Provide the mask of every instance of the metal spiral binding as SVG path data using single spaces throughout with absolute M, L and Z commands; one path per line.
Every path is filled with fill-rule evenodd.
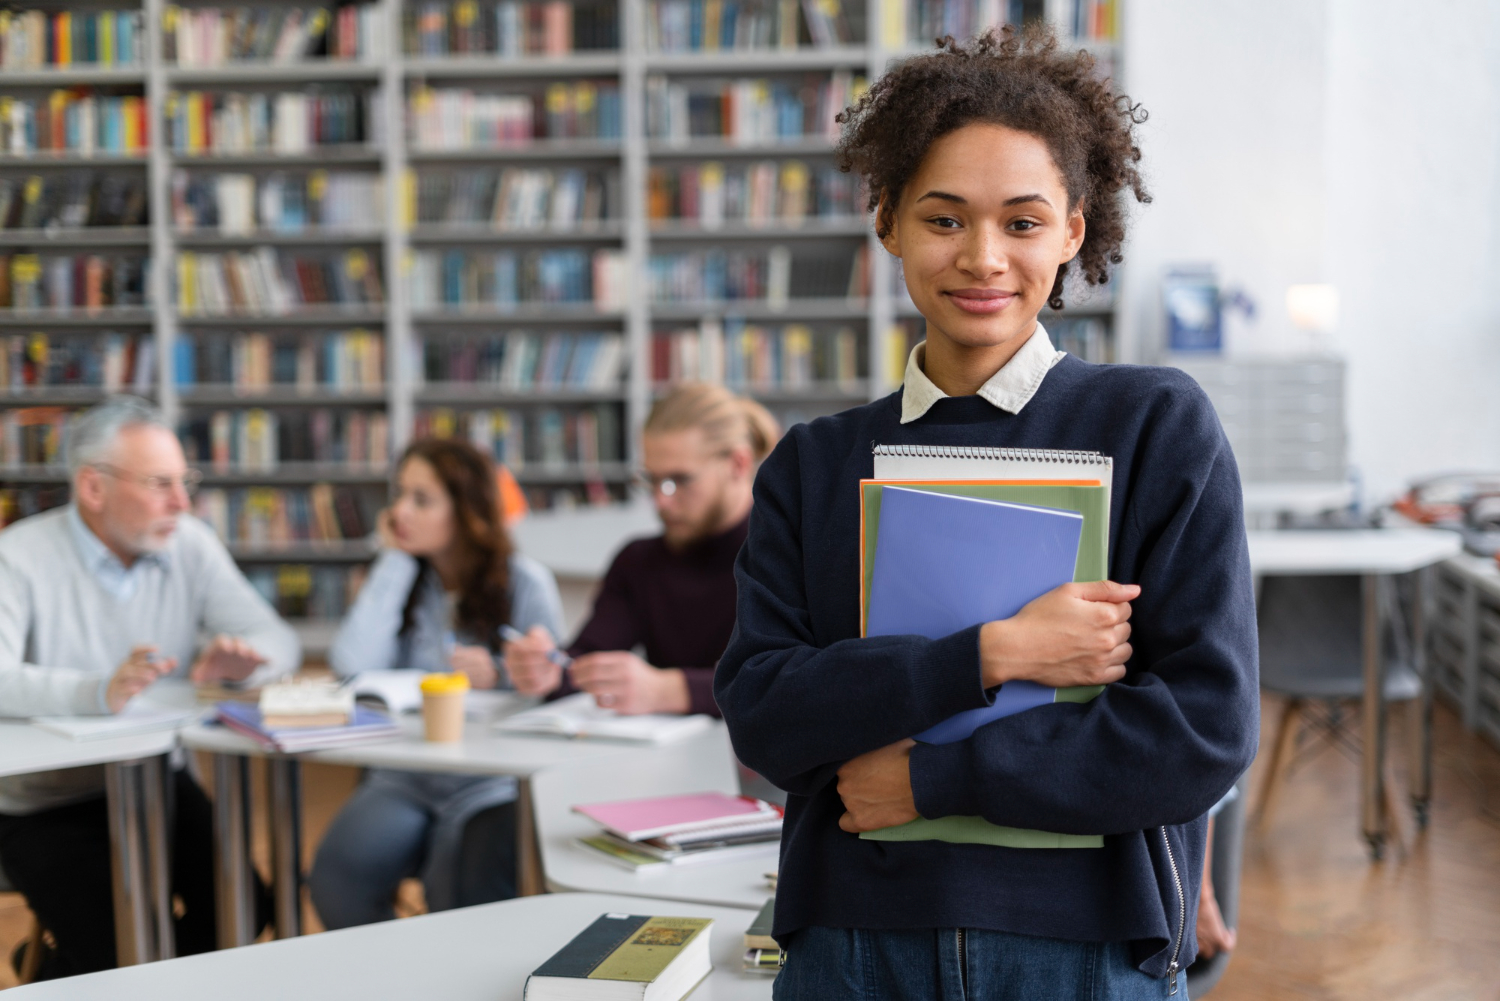
M 873 449 L 874 455 L 907 457 L 975 459 L 1071 463 L 1091 465 L 1112 465 L 1112 459 L 1097 451 L 1077 451 L 1046 449 L 971 446 L 899 445 L 886 445 L 874 444 Z

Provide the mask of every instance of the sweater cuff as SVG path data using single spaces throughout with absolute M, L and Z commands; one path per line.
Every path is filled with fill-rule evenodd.
M 714 668 L 681 668 L 687 685 L 690 701 L 689 714 L 705 714 L 722 719 L 722 713 L 714 699 L 713 690 Z
M 81 715 L 108 715 L 110 712 L 107 701 L 107 691 L 112 675 L 99 677 L 91 676 L 80 679 L 74 698 L 75 712 Z
M 982 812 L 977 794 L 978 783 L 971 777 L 971 741 L 964 740 L 946 744 L 936 745 L 918 742 L 912 749 L 909 761 L 910 778 L 916 810 L 923 818 L 932 819 L 948 816 L 981 816 Z
M 923 664 L 918 675 L 923 684 L 914 691 L 915 710 L 923 717 L 938 722 L 962 712 L 991 705 L 994 697 L 983 689 L 980 659 L 979 624 L 927 643 Z

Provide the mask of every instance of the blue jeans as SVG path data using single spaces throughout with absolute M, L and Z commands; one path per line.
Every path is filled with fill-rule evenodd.
M 377 770 L 365 780 L 333 821 L 320 844 L 308 880 L 311 898 L 326 928 L 338 929 L 392 919 L 395 891 L 403 878 L 422 877 L 429 910 L 435 911 L 496 901 L 516 896 L 516 803 L 493 801 L 513 796 L 513 790 L 491 787 L 495 780 L 427 773 L 396 773 Z
M 813 927 L 799 930 L 789 942 L 785 966 L 774 982 L 773 997 L 777 1001 L 1071 1001 L 1158 1001 L 1169 997 L 1169 980 L 1150 977 L 1133 967 L 1128 944 L 1075 942 L 972 929 L 965 930 L 961 941 L 956 929 L 874 930 Z M 1179 972 L 1172 1001 L 1187 1001 L 1186 977 Z

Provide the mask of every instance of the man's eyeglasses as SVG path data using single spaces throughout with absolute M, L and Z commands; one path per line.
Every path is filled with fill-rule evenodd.
M 680 491 L 688 489 L 697 478 L 696 474 L 678 473 L 658 476 L 644 471 L 636 472 L 635 479 L 638 484 L 645 488 L 653 495 L 659 492 L 666 497 L 672 497 Z
M 109 464 L 95 463 L 92 467 L 113 477 L 139 484 L 156 493 L 167 493 L 179 486 L 189 495 L 193 494 L 202 482 L 203 474 L 197 469 L 188 469 L 179 477 L 137 474 Z

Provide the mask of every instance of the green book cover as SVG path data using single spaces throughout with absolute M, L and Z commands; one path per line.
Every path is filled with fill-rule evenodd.
M 1074 575 L 1075 582 L 1099 581 L 1108 578 L 1109 494 L 1103 485 L 1079 483 L 937 482 L 902 481 L 898 484 L 905 488 L 1079 512 L 1085 518 Z M 1016 848 L 1102 848 L 1103 836 L 1059 834 L 994 825 L 980 817 L 953 816 L 934 819 L 919 818 L 899 826 L 861 833 L 861 839 L 891 842 L 937 840 L 953 843 L 984 844 Z M 862 539 L 860 597 L 862 634 L 865 628 L 878 539 L 881 499 L 885 481 L 861 481 L 861 519 Z M 1103 691 L 1102 686 L 1057 689 L 1057 702 L 1087 702 Z

